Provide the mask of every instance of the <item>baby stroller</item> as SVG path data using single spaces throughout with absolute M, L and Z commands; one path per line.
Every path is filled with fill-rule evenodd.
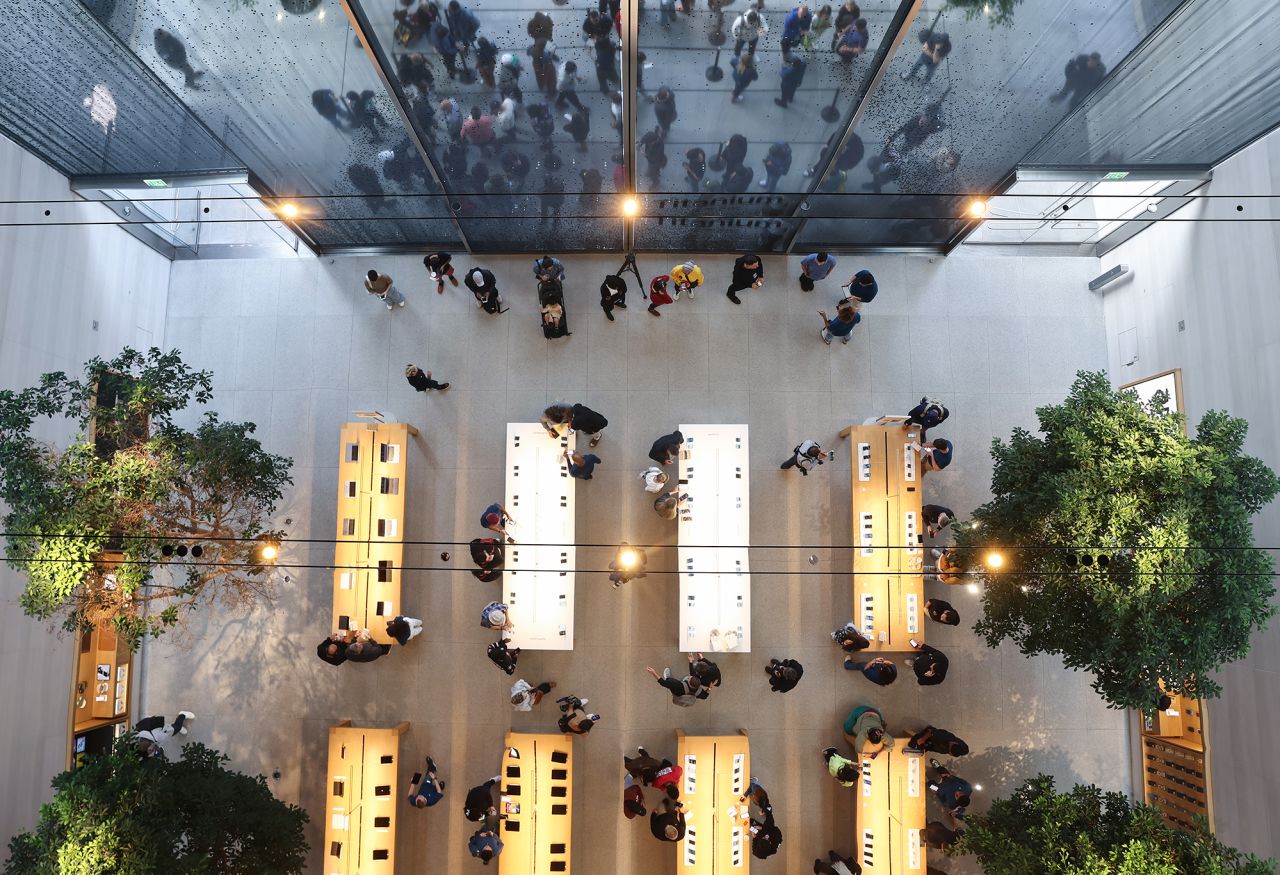
M 563 288 L 559 280 L 549 278 L 540 281 L 538 288 L 541 321 L 545 338 L 551 339 L 568 336 L 572 333 L 568 330 L 567 315 L 564 310 Z

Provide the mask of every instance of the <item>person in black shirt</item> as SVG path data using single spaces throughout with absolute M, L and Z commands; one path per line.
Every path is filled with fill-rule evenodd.
M 400 615 L 387 622 L 386 630 L 388 635 L 398 642 L 401 646 L 405 646 L 410 640 L 422 632 L 423 624 L 421 620 Z
M 483 268 L 476 267 L 467 272 L 463 282 L 472 293 L 478 306 L 487 313 L 494 314 L 501 312 L 502 300 L 496 284 L 496 279 L 493 273 Z
M 500 785 L 501 775 L 497 775 L 480 785 L 473 787 L 468 791 L 464 803 L 464 816 L 468 821 L 475 822 L 494 820 L 498 819 L 498 811 L 494 804 L 493 787 Z
M 348 645 L 354 640 L 351 631 L 343 630 L 335 633 L 323 640 L 317 647 L 317 654 L 320 659 L 334 666 L 340 665 L 347 660 L 346 652 Z
M 626 309 L 625 298 L 627 287 L 625 282 L 617 273 L 606 276 L 600 287 L 601 306 L 609 321 L 615 321 L 612 311 L 615 308 Z
M 507 638 L 502 638 L 487 647 L 487 658 L 509 675 L 513 675 L 517 665 L 517 660 L 521 651 L 519 647 L 511 651 L 507 646 L 511 640 Z
M 862 870 L 859 864 L 851 857 L 841 857 L 835 850 L 829 850 L 828 855 L 829 862 L 825 862 L 820 859 L 815 859 L 813 871 L 816 875 L 861 875 Z
M 658 438 L 652 445 L 649 454 L 649 458 L 662 465 L 668 465 L 677 458 L 684 439 L 681 432 L 676 431 Z
M 391 645 L 380 644 L 371 640 L 367 631 L 362 632 L 359 638 L 348 646 L 345 652 L 347 661 L 358 662 L 373 662 L 390 652 Z
M 763 284 L 764 278 L 763 266 L 760 257 L 753 253 L 748 253 L 735 260 L 731 284 L 726 293 L 726 297 L 736 304 L 742 304 L 736 292 L 750 288 L 758 288 Z
M 764 814 L 763 819 L 750 819 L 749 829 L 752 837 L 751 842 L 752 856 L 761 859 L 766 859 L 776 853 L 783 840 L 782 832 L 774 821 L 773 811 L 769 809 Z
M 803 666 L 797 661 L 793 659 L 776 660 L 778 659 L 771 659 L 765 669 L 770 678 L 770 687 L 772 691 L 785 693 L 795 688 L 803 674 Z
M 897 674 L 896 665 L 889 659 L 882 657 L 877 657 L 865 662 L 848 657 L 844 662 L 844 669 L 860 671 L 867 679 L 880 686 L 888 686 L 896 680 Z
M 650 817 L 651 832 L 658 840 L 668 842 L 676 842 L 684 838 L 686 829 L 683 804 L 679 802 L 672 802 L 669 798 L 663 797 L 660 802 L 658 807 L 651 812 Z
M 455 288 L 459 285 L 454 273 L 454 269 L 451 263 L 451 254 L 444 252 L 438 252 L 424 257 L 423 262 L 432 278 L 437 280 L 437 294 L 443 294 L 446 277 Z
M 913 638 L 910 642 L 913 649 L 921 655 L 906 660 L 907 664 L 911 666 L 916 675 L 919 685 L 936 685 L 942 683 L 945 678 L 949 665 L 949 660 L 943 652 L 929 645 L 917 642 Z
M 947 730 L 939 729 L 932 726 L 927 727 L 913 734 L 906 745 L 906 752 L 929 752 L 945 754 L 952 757 L 963 756 L 969 754 L 969 747 L 966 742 Z
M 927 530 L 929 538 L 935 538 L 940 532 L 954 521 L 956 515 L 950 508 L 939 505 L 927 504 L 922 507 L 922 516 L 927 526 Z
M 925 604 L 925 608 L 930 619 L 941 624 L 954 626 L 958 626 L 960 621 L 958 613 L 949 602 L 939 599 L 928 599 Z
M 701 652 L 687 655 L 690 666 L 690 673 L 700 681 L 706 687 L 718 687 L 722 679 L 721 672 L 717 664 L 706 658 Z
M 949 410 L 940 402 L 926 397 L 908 413 L 907 419 L 904 423 L 904 428 L 909 428 L 913 425 L 919 425 L 922 431 L 921 442 L 925 441 L 924 432 L 940 424 L 949 417 Z
M 661 762 L 652 756 L 642 747 L 637 747 L 638 757 L 628 757 L 624 755 L 624 767 L 630 776 L 648 784 L 653 780 L 657 771 L 661 766 Z
M 594 447 L 598 445 L 601 439 L 601 433 L 608 425 L 608 419 L 601 414 L 579 403 L 575 403 L 570 410 L 570 414 L 566 424 L 570 429 L 590 435 L 589 447 Z
M 936 821 L 927 822 L 925 830 L 921 835 L 921 841 L 924 846 L 939 850 L 945 850 L 951 847 L 964 832 L 961 830 L 953 830 L 947 827 L 943 823 Z
M 405 372 L 407 381 L 419 392 L 431 389 L 440 390 L 448 389 L 450 382 L 441 383 L 432 379 L 432 371 L 423 371 L 423 369 L 411 364 L 406 366 Z
M 500 577 L 504 562 L 503 545 L 495 539 L 489 538 L 482 539 L 478 538 L 470 541 L 470 554 L 478 569 L 472 571 L 473 575 L 483 582 L 494 580 Z

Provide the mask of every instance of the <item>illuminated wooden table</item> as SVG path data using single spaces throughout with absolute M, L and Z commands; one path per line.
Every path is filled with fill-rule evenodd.
M 572 650 L 574 637 L 575 539 L 575 480 L 569 474 L 562 455 L 571 442 L 569 437 L 550 438 L 540 423 L 507 423 L 505 507 L 516 523 L 507 530 L 518 543 L 507 545 L 503 581 L 505 596 L 515 628 L 510 634 L 513 648 L 549 650 Z
M 740 800 L 750 784 L 749 743 L 745 729 L 732 736 L 687 736 L 678 729 L 678 763 L 682 769 L 680 800 L 684 806 L 686 835 L 678 844 L 677 871 L 683 875 L 708 875 L 749 872 L 751 858 L 748 803 Z
M 854 622 L 871 643 L 870 651 L 909 651 L 909 639 L 924 642 L 923 541 L 922 497 L 919 458 L 909 446 L 920 438 L 919 430 L 890 426 L 863 425 L 846 427 L 839 436 L 850 438 L 851 458 L 851 493 L 853 532 L 853 588 Z
M 500 812 L 507 815 L 501 826 L 501 837 L 505 847 L 498 858 L 500 875 L 544 875 L 570 872 L 572 824 L 572 736 L 557 734 L 531 734 L 508 732 L 503 760 Z
M 926 869 L 926 856 L 920 840 L 926 825 L 926 792 L 925 759 L 921 756 L 908 756 L 903 753 L 908 738 L 898 738 L 893 748 L 886 748 L 874 759 L 862 756 L 860 764 L 861 775 L 856 789 L 857 849 L 856 859 L 862 868 L 863 875 L 923 875 Z
M 394 872 L 395 848 L 395 817 L 400 795 L 398 787 L 398 757 L 400 736 L 410 727 L 407 722 L 388 728 L 353 727 L 349 719 L 330 728 L 328 760 L 323 874 L 329 875 L 390 875 Z
M 690 497 L 680 508 L 678 526 L 680 585 L 677 647 L 684 652 L 733 650 L 747 653 L 751 648 L 751 608 L 748 548 L 750 534 L 748 425 L 716 425 L 680 424 L 684 439 L 679 458 L 679 490 Z
M 341 429 L 341 452 L 334 569 L 332 629 L 369 629 L 374 640 L 385 645 L 394 642 L 386 633 L 386 622 L 400 613 L 407 484 L 406 480 L 409 438 L 418 434 L 417 429 L 406 423 L 347 423 Z

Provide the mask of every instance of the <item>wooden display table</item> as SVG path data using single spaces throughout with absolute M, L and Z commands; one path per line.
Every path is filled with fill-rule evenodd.
M 846 427 L 839 436 L 851 438 L 851 493 L 853 532 L 853 621 L 871 643 L 870 651 L 909 651 L 909 639 L 925 641 L 923 574 L 923 538 L 924 530 L 919 457 L 909 446 L 920 439 L 919 428 L 904 429 L 899 425 Z
M 77 650 L 75 658 L 71 693 L 67 769 L 79 768 L 89 756 L 109 750 L 115 739 L 129 728 L 130 679 L 132 654 L 126 641 L 120 639 L 111 623 L 104 621 L 76 636 Z M 106 568 L 116 568 L 123 560 L 123 554 L 111 551 L 100 557 L 98 564 Z M 109 570 L 103 579 L 112 580 L 115 574 Z
M 570 872 L 573 803 L 572 736 L 556 734 L 531 734 L 508 732 L 503 760 L 500 813 L 507 814 L 500 830 L 504 848 L 498 858 L 500 875 L 545 875 Z
M 893 748 L 884 748 L 876 758 L 861 757 L 861 776 L 855 791 L 858 796 L 856 809 L 857 825 L 857 859 L 864 875 L 923 875 L 926 869 L 926 854 L 920 840 L 926 825 L 927 761 L 921 756 L 908 756 L 903 753 L 908 738 L 898 738 Z
M 503 584 L 505 596 L 515 628 L 510 635 L 513 648 L 551 650 L 572 650 L 574 637 L 575 541 L 575 485 L 562 456 L 570 444 L 569 437 L 550 438 L 540 423 L 507 423 L 505 507 L 515 522 L 508 530 L 518 543 L 507 545 Z
M 747 791 L 750 780 L 749 743 L 745 729 L 733 736 L 687 736 L 678 729 L 678 763 L 682 769 L 680 801 L 684 804 L 686 835 L 678 844 L 677 871 L 683 875 L 725 875 L 748 872 L 750 867 L 751 843 L 748 825 L 748 803 L 741 798 Z
M 386 622 L 400 613 L 407 485 L 407 460 L 410 437 L 419 434 L 415 427 L 404 423 L 348 423 L 342 427 L 334 570 L 333 629 L 368 629 L 376 642 L 389 645 L 393 640 L 386 633 Z
M 330 875 L 389 875 L 394 872 L 396 811 L 399 804 L 398 769 L 399 738 L 410 727 L 407 721 L 389 729 L 353 727 L 349 719 L 330 728 L 327 778 L 328 782 L 325 817 L 324 874 Z
M 678 636 L 677 646 L 684 652 L 733 650 L 747 653 L 751 648 L 751 604 L 748 548 L 750 533 L 748 425 L 716 425 L 680 424 L 684 440 L 679 459 L 679 490 L 690 497 L 680 508 L 678 525 L 680 582 Z

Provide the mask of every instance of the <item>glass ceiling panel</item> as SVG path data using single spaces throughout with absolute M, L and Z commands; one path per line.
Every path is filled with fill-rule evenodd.
M 339 0 L 228 0 L 196 3 L 191 0 L 82 0 L 88 8 L 97 7 L 103 21 L 278 197 L 360 195 L 370 202 L 359 206 L 353 201 L 305 201 L 303 228 L 320 246 L 394 244 L 461 246 L 442 198 L 394 198 L 398 193 L 437 193 L 361 46 L 355 39 Z

